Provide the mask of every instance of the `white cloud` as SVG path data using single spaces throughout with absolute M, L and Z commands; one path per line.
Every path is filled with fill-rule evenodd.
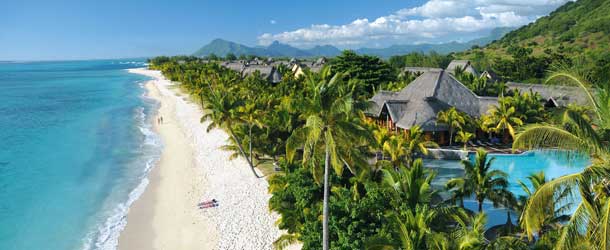
M 270 20 L 270 24 L 274 25 L 275 24 L 277 23 L 276 20 L 272 20 L 274 19 Z
M 330 44 L 341 47 L 352 47 L 376 45 L 381 46 L 395 43 L 408 44 L 427 42 L 440 42 L 470 39 L 476 37 L 480 37 L 490 30 L 497 27 L 515 27 L 529 23 L 546 14 L 570 0 L 430 0 L 424 4 L 413 8 L 401 9 L 389 15 L 380 17 L 374 20 L 362 19 L 356 19 L 350 23 L 341 25 L 315 24 L 307 27 L 275 34 L 267 33 L 263 34 L 258 37 L 259 44 L 265 45 L 277 40 L 278 41 L 300 47 L 308 47 L 321 44 Z

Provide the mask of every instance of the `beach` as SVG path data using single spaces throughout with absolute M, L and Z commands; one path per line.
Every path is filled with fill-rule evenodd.
M 145 84 L 147 96 L 159 102 L 158 117 L 163 117 L 163 122 L 159 124 L 155 122 L 154 129 L 161 137 L 164 147 L 160 160 L 148 177 L 150 181 L 144 193 L 129 209 L 126 226 L 119 239 L 118 246 L 119 250 L 162 249 L 272 249 L 271 243 L 282 234 L 274 223 L 280 216 L 269 211 L 267 203 L 270 196 L 267 191 L 268 184 L 264 178 L 259 179 L 253 176 L 245 160 L 241 158 L 230 160 L 231 153 L 219 148 L 227 142 L 228 136 L 224 131 L 217 129 L 206 132 L 208 122 L 200 123 L 202 112 L 199 106 L 191 102 L 187 96 L 179 93 L 172 83 L 164 78 L 159 71 L 143 69 L 129 69 L 131 73 L 146 75 L 154 79 Z M 219 207 L 201 209 L 196 206 L 199 202 L 213 199 L 218 200 Z

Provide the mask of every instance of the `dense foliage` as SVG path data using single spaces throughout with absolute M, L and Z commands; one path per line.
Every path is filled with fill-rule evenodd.
M 417 52 L 413 52 L 405 55 L 395 56 L 389 57 L 389 63 L 393 68 L 397 69 L 401 69 L 405 67 L 423 67 L 442 68 L 446 68 L 453 59 L 454 59 L 452 55 L 443 55 L 433 52 L 426 54 Z
M 538 175 L 530 178 L 533 188 L 526 197 L 515 197 L 507 190 L 507 174 L 489 168 L 493 158 L 480 150 L 473 161 L 464 161 L 465 175 L 461 178 L 452 179 L 443 190 L 432 186 L 437 174 L 426 167 L 420 157 L 437 145 L 427 140 L 423 132 L 416 125 L 406 134 L 392 132 L 365 117 L 366 101 L 377 88 L 398 79 L 398 72 L 378 58 L 361 56 L 346 52 L 318 73 L 306 71 L 304 76 L 295 77 L 287 70 L 279 83 L 272 84 L 257 73 L 244 77 L 215 63 L 189 57 L 158 57 L 150 60 L 151 68 L 161 70 L 169 80 L 180 82 L 181 88 L 191 94 L 204 110 L 202 121 L 208 129 L 221 128 L 231 136 L 225 148 L 246 159 L 254 176 L 268 178 L 270 195 L 269 208 L 282 216 L 276 225 L 287 232 L 273 244 L 278 250 L 299 241 L 305 249 L 327 249 L 322 242 L 328 242 L 328 249 L 573 249 L 607 249 L 608 237 L 599 232 L 600 228 L 610 228 L 607 192 L 607 143 L 610 91 L 601 89 L 595 93 L 594 111 L 573 106 L 552 120 L 535 93 L 506 93 L 488 115 L 478 120 L 452 109 L 439 113 L 439 119 L 450 125 L 456 140 L 464 144 L 476 136 L 479 130 L 509 138 L 514 136 L 516 148 L 535 148 L 552 146 L 590 153 L 595 156 L 594 165 L 581 173 L 550 180 Z M 486 214 L 482 206 L 475 212 L 463 208 L 463 200 L 473 196 L 480 205 L 487 200 L 497 206 L 509 208 L 521 215 L 518 225 L 508 224 L 488 239 L 485 234 Z M 584 198 L 573 217 L 566 216 L 565 208 L 572 204 L 565 192 L 570 188 L 579 191 Z M 556 120 L 556 124 L 547 125 L 535 123 Z M 491 94 L 498 90 L 479 89 Z M 523 125 L 526 132 L 519 133 Z M 590 90 L 590 84 L 582 89 Z
M 356 79 L 362 81 L 362 83 L 357 85 L 356 95 L 370 97 L 375 89 L 378 89 L 379 85 L 386 84 L 389 82 L 396 80 L 396 76 L 389 64 L 377 57 L 363 55 L 359 55 L 352 51 L 346 50 L 340 55 L 336 57 L 331 61 L 332 71 L 336 73 L 340 72 L 347 75 L 348 79 Z
M 522 27 L 507 34 L 501 39 L 483 48 L 476 48 L 463 53 L 456 53 L 457 57 L 471 59 L 480 69 L 491 69 L 505 79 L 515 81 L 523 81 L 534 82 L 543 80 L 548 70 L 555 70 L 558 65 L 567 65 L 587 74 L 593 82 L 604 83 L 610 79 L 610 2 L 603 0 L 580 0 L 567 3 L 553 12 L 548 16 L 540 18 L 536 22 Z

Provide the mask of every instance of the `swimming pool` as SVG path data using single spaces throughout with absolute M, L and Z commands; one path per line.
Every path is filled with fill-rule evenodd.
M 505 172 L 509 175 L 509 190 L 517 196 L 525 195 L 525 194 L 518 182 L 520 180 L 532 188 L 527 176 L 537 172 L 544 171 L 547 179 L 550 180 L 565 175 L 580 172 L 582 169 L 590 164 L 590 159 L 586 156 L 564 151 L 546 150 L 542 151 L 529 151 L 522 154 L 488 154 L 488 159 L 495 158 L 491 168 L 501 170 Z M 440 160 L 425 160 L 425 166 L 437 172 L 437 176 L 433 184 L 436 188 L 442 189 L 447 181 L 452 178 L 463 176 L 464 171 L 460 161 Z M 506 210 L 502 208 L 494 208 L 490 201 L 486 201 L 483 206 L 484 210 L 488 215 L 488 226 L 506 223 Z M 473 198 L 464 200 L 466 208 L 477 211 L 477 203 Z M 470 160 L 474 160 L 474 152 L 469 155 Z M 519 217 L 513 214 L 513 220 Z

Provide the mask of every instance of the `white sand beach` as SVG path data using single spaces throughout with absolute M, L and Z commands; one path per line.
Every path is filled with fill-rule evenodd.
M 273 223 L 279 218 L 277 214 L 270 213 L 267 203 L 270 196 L 267 191 L 267 183 L 265 179 L 258 179 L 253 176 L 244 159 L 229 160 L 231 152 L 226 152 L 219 148 L 226 143 L 228 136 L 223 130 L 215 129 L 206 133 L 207 123 L 199 123 L 202 113 L 198 106 L 190 102 L 186 96 L 179 94 L 170 81 L 166 80 L 160 72 L 143 69 L 134 69 L 129 72 L 150 76 L 155 78 L 146 84 L 149 96 L 161 103 L 158 115 L 163 117 L 165 123 L 155 126 L 156 131 L 160 134 L 164 144 L 164 149 L 159 163 L 149 176 L 150 183 L 142 197 L 129 209 L 126 229 L 121 233 L 118 249 L 123 250 L 166 249 L 272 249 L 271 243 L 282 233 Z M 219 201 L 219 207 L 200 209 L 195 204 L 213 198 Z

